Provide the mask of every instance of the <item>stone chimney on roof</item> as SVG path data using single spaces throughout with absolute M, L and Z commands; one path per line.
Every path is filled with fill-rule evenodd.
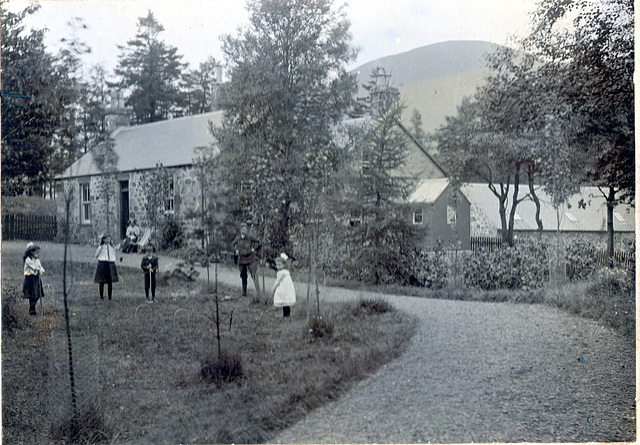
M 222 66 L 218 65 L 215 68 L 215 75 L 211 85 L 211 111 L 217 111 L 220 107 L 218 102 L 219 96 L 218 92 L 223 80 L 222 70 Z
M 109 133 L 113 133 L 117 128 L 130 126 L 131 118 L 133 112 L 132 107 L 125 107 L 125 100 L 124 93 L 115 90 L 110 92 L 110 98 L 111 100 L 105 110 L 105 122 Z

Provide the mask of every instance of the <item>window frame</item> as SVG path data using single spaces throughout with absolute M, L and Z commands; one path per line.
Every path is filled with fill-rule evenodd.
M 175 214 L 175 181 L 173 177 L 170 177 L 168 184 L 167 194 L 164 199 L 164 210 L 163 208 L 165 214 Z
M 420 225 L 424 224 L 424 210 L 422 209 L 414 209 L 412 216 L 412 220 L 414 225 Z
M 91 189 L 89 181 L 84 183 L 80 183 L 80 206 L 79 210 L 80 214 L 80 225 L 90 225 L 92 220 L 91 203 Z

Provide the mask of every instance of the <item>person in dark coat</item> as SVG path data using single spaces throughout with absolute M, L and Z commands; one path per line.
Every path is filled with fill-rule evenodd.
M 158 258 L 155 252 L 155 248 L 151 245 L 147 245 L 145 248 L 145 253 L 140 264 L 144 274 L 144 285 L 146 298 L 147 302 L 153 303 L 155 301 L 156 279 L 156 273 L 158 272 L 159 264 Z M 149 290 L 151 290 L 151 300 L 149 297 Z
M 240 233 L 233 241 L 238 263 L 242 285 L 242 296 L 246 298 L 248 275 L 250 273 L 255 286 L 259 293 L 258 283 L 256 280 L 257 262 L 256 264 L 256 254 L 260 249 L 260 245 L 259 241 L 248 234 L 248 224 L 242 223 L 240 227 Z
M 44 296 L 44 292 L 42 283 L 41 276 L 45 271 L 39 259 L 40 247 L 31 243 L 29 243 L 23 257 L 23 261 L 24 265 L 23 270 L 24 274 L 23 293 L 23 298 L 28 299 L 29 301 L 29 315 L 36 315 L 36 305 L 38 300 Z
M 95 255 L 98 261 L 94 282 L 100 284 L 99 289 L 100 299 L 103 299 L 104 293 L 104 284 L 107 284 L 108 292 L 108 299 L 112 300 L 112 283 L 119 281 L 115 264 L 116 256 L 115 249 L 111 241 L 111 237 L 108 235 L 103 235 Z

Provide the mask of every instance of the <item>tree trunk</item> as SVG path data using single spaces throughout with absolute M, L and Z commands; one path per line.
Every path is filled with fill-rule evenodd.
M 520 175 L 520 166 L 518 165 L 515 170 L 514 181 L 513 197 L 511 207 L 509 214 L 509 219 L 507 237 L 507 241 L 509 246 L 513 246 L 514 242 L 514 236 L 513 234 L 514 230 L 515 216 L 518 200 L 519 187 Z
M 529 190 L 533 201 L 536 207 L 535 218 L 537 225 L 539 234 L 541 237 L 543 229 L 543 225 L 542 221 L 540 217 L 541 207 L 540 201 L 535 192 L 534 185 L 534 169 L 533 165 L 529 165 L 528 170 L 528 178 Z
M 615 205 L 615 196 L 616 192 L 614 187 L 609 187 L 609 193 L 606 199 L 607 209 L 607 242 L 609 263 L 609 267 L 612 268 L 614 265 L 614 230 L 613 213 Z

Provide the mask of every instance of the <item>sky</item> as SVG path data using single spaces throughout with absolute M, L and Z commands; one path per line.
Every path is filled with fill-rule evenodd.
M 116 66 L 120 51 L 117 47 L 135 36 L 138 18 L 151 11 L 166 30 L 160 36 L 167 44 L 176 47 L 193 69 L 210 56 L 222 61 L 220 35 L 234 34 L 249 21 L 244 0 L 40 0 L 41 10 L 29 19 L 27 26 L 40 29 L 47 28 L 46 44 L 55 53 L 59 40 L 73 34 L 67 22 L 79 16 L 88 28 L 75 31 L 75 35 L 91 47 L 93 53 L 83 58 L 87 67 L 101 62 L 110 71 Z M 425 45 L 452 40 L 482 40 L 505 45 L 510 35 L 524 35 L 528 27 L 528 15 L 535 7 L 535 0 L 347 0 L 347 15 L 351 22 L 352 44 L 360 49 L 358 59 L 347 68 L 353 68 L 384 56 L 405 52 Z M 2 7 L 14 11 L 22 10 L 30 1 L 26 0 L 2 0 Z M 345 0 L 335 0 L 337 6 Z

